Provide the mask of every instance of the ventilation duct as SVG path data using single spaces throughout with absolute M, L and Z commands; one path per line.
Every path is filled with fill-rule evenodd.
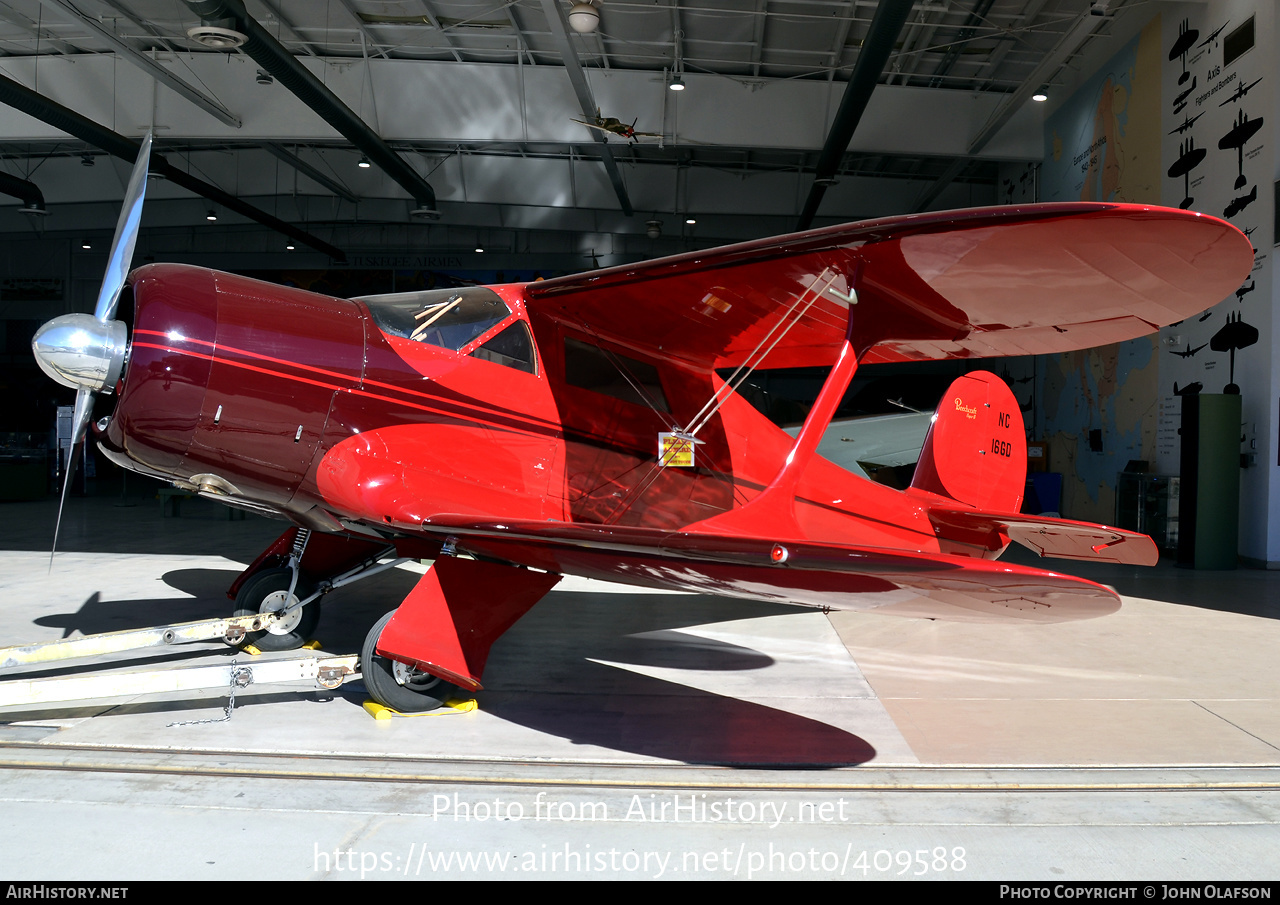
M 47 215 L 44 198 L 41 191 L 34 183 L 0 172 L 0 193 L 20 199 L 25 205 L 20 209 L 24 213 L 39 215 Z

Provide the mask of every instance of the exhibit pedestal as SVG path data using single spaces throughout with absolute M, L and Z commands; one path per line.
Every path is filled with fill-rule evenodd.
M 1198 569 L 1235 569 L 1238 561 L 1238 545 L 1241 396 L 1233 394 L 1200 394 L 1184 396 L 1182 404 L 1180 528 L 1177 563 Z

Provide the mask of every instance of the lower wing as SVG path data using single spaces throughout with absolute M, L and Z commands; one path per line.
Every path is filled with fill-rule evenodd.
M 478 521 L 474 517 L 443 515 L 430 518 L 422 525 L 428 533 L 453 537 L 456 548 L 481 556 L 543 570 L 641 586 L 836 609 L 865 610 L 952 621 L 1013 622 L 1061 622 L 1107 615 L 1119 609 L 1119 596 L 1101 584 L 1044 570 L 964 557 L 816 543 L 776 544 L 764 539 L 546 521 Z

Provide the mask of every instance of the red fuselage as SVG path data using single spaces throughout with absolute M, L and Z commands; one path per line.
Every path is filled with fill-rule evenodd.
M 313 526 L 358 524 L 399 532 L 421 532 L 423 520 L 444 514 L 677 529 L 743 506 L 774 479 L 795 442 L 741 399 L 732 396 L 701 433 L 694 468 L 658 466 L 658 433 L 687 423 L 720 385 L 720 377 L 673 358 L 602 342 L 587 330 L 525 309 L 523 284 L 492 287 L 510 312 L 456 349 L 385 332 L 364 301 L 338 299 L 196 267 L 150 264 L 131 277 L 135 310 L 132 346 L 116 410 L 98 438 L 114 460 L 139 472 L 215 490 Z M 926 552 L 940 550 L 931 524 L 918 501 L 815 458 L 806 470 L 796 493 L 796 521 L 808 540 Z M 517 322 L 527 323 L 535 360 L 524 369 L 483 350 Z

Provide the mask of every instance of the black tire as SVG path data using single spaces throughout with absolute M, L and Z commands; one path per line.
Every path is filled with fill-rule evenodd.
M 395 675 L 395 662 L 376 653 L 376 647 L 379 637 L 395 611 L 391 611 L 380 618 L 367 635 L 362 650 L 360 663 L 365 687 L 372 698 L 387 707 L 403 713 L 417 713 L 437 709 L 458 692 L 458 686 L 426 673 L 411 669 L 404 685 L 397 681 Z
M 287 568 L 276 568 L 263 571 L 249 579 L 242 587 L 236 597 L 234 616 L 253 615 L 265 612 L 274 612 L 285 606 L 286 597 L 292 578 L 292 571 Z M 240 646 L 252 645 L 262 651 L 285 651 L 298 649 L 312 638 L 320 618 L 320 598 L 295 611 L 296 616 L 288 622 L 262 631 L 248 633 Z M 315 591 L 312 585 L 300 576 L 292 599 L 303 599 Z

